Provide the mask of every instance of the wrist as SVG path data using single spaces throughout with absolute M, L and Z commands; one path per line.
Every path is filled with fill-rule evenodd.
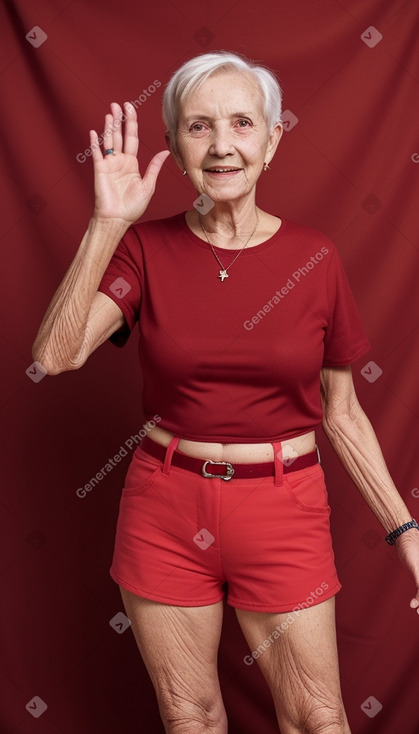
M 109 230 L 110 229 L 119 229 L 123 230 L 123 234 L 134 222 L 121 218 L 117 217 L 108 217 L 101 215 L 94 211 L 89 222 L 89 228 L 97 228 Z
M 106 266 L 117 247 L 120 241 L 128 229 L 130 225 L 122 220 L 118 219 L 110 219 L 99 218 L 92 216 L 88 223 L 88 227 L 82 240 L 78 254 L 84 261 L 86 254 L 93 258 L 92 262 L 101 267 Z
M 412 519 L 398 527 L 394 530 L 389 533 L 385 538 L 386 542 L 390 545 L 394 545 L 396 540 L 406 532 L 412 533 L 419 531 L 419 525 L 415 519 Z
M 413 516 L 410 510 L 401 499 L 397 507 L 394 506 L 385 508 L 385 514 L 382 519 L 381 523 L 386 533 L 389 534 L 394 530 L 411 521 Z

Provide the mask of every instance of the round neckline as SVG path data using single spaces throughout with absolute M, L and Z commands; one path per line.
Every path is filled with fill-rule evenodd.
M 265 241 L 256 245 L 244 249 L 241 256 L 248 256 L 254 251 L 261 252 L 261 251 L 270 247 L 275 244 L 277 239 L 282 235 L 287 226 L 287 220 L 275 214 L 281 220 L 281 224 L 278 230 Z M 186 218 L 187 210 L 179 214 L 182 226 L 190 240 L 207 250 L 209 247 L 209 243 L 199 237 L 191 230 L 186 221 Z M 240 248 L 225 248 L 213 245 L 214 249 L 219 251 L 222 253 L 236 253 L 240 251 Z

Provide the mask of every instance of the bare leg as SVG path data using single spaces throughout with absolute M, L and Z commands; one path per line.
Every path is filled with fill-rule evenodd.
M 167 734 L 227 734 L 227 720 L 218 679 L 217 658 L 222 622 L 223 607 L 222 602 L 212 605 L 197 607 L 184 607 L 167 605 L 139 597 L 121 588 L 122 597 L 138 647 L 155 689 L 161 717 Z
M 335 626 L 335 610 L 334 597 L 310 608 L 291 613 L 273 614 L 252 612 L 236 609 L 237 618 L 248 643 L 263 673 L 272 693 L 281 734 L 351 734 L 342 701 L 339 676 Z

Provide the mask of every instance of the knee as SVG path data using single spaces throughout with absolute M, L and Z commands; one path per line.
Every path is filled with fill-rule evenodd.
M 166 734 L 227 734 L 227 721 L 226 714 L 222 700 L 208 696 L 202 697 L 198 697 L 195 701 L 186 700 L 182 698 L 163 695 L 159 701 L 160 714 L 165 727 Z
M 347 727 L 347 721 L 343 705 L 335 704 L 323 705 L 314 705 L 309 712 L 305 712 L 299 719 L 297 727 L 297 731 L 303 734 L 349 734 L 349 730 Z

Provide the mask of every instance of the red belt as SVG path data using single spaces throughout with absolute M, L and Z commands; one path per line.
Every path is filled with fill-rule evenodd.
M 239 479 L 259 477 L 275 476 L 275 465 L 273 461 L 269 462 L 246 464 L 241 464 L 200 459 L 175 451 L 172 457 L 172 465 L 197 473 L 208 478 L 220 478 L 227 481 L 234 477 Z M 284 473 L 295 471 L 314 465 L 320 461 L 317 450 L 294 458 L 286 459 L 282 462 Z M 167 448 L 157 443 L 146 435 L 141 441 L 141 447 L 144 451 L 160 461 L 164 461 Z M 213 466 L 217 471 L 211 471 Z

